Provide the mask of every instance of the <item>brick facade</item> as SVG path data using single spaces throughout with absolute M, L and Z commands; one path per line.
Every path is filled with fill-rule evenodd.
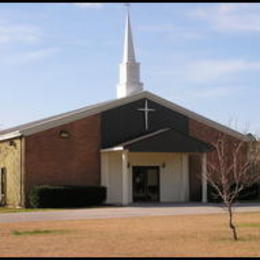
M 189 157 L 189 179 L 190 197 L 190 201 L 201 201 L 202 196 L 201 177 L 201 155 L 199 154 L 190 154 Z
M 242 140 L 239 140 L 232 136 L 224 134 L 224 133 L 214 128 L 189 118 L 189 134 L 194 137 L 199 139 L 207 143 L 213 144 L 220 138 L 225 138 L 225 142 L 226 144 L 227 150 L 232 151 L 234 144 L 238 144 Z M 200 155 L 190 155 L 189 161 L 190 177 L 190 188 L 192 197 L 197 201 L 199 201 L 201 196 L 201 182 L 199 179 L 201 175 L 201 163 L 197 161 L 200 160 Z M 207 154 L 207 159 L 209 163 L 216 163 L 217 157 L 216 151 L 212 151 Z M 245 158 L 246 150 L 241 149 L 240 158 Z M 231 160 L 232 153 L 227 153 L 227 160 Z
M 21 163 L 22 143 L 22 139 L 17 138 L 10 141 L 0 142 L 0 168 L 4 169 L 5 175 L 5 180 L 3 184 L 0 182 L 1 188 L 4 189 L 0 191 L 4 194 L 4 199 L 0 202 L 9 206 L 14 207 L 18 206 L 22 206 L 22 188 L 21 181 L 22 183 L 21 174 Z
M 238 143 L 242 141 L 234 137 L 223 133 L 215 128 L 206 125 L 192 119 L 190 119 L 189 122 L 189 133 L 190 135 L 199 139 L 207 143 L 213 144 L 220 138 L 225 138 L 225 142 L 229 145 L 226 146 L 232 151 L 232 146 L 236 143 Z M 215 151 L 208 153 L 208 160 L 212 162 L 216 159 L 216 153 Z
M 100 115 L 94 115 L 77 121 L 34 134 L 25 138 L 25 192 L 28 199 L 28 193 L 34 185 L 48 184 L 55 185 L 100 185 L 100 146 L 101 142 L 100 137 Z M 68 139 L 59 137 L 60 130 L 68 131 L 70 135 Z

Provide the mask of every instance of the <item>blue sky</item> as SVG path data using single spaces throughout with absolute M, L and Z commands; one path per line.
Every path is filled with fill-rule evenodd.
M 242 131 L 245 130 L 260 135 L 260 18 L 260 4 L 188 3 L 133 3 L 131 7 L 131 19 L 137 59 L 141 64 L 141 78 L 146 89 L 209 118 Z M 84 4 L 62 3 L 0 3 L 0 84 L 1 91 L 0 128 L 2 129 L 96 103 L 115 98 L 118 79 L 118 66 L 122 59 L 125 15 L 124 5 L 117 3 L 94 3 Z

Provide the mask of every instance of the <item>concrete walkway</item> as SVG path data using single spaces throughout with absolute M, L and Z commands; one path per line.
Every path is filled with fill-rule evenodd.
M 224 208 L 219 204 L 211 204 L 191 203 L 179 204 L 135 204 L 131 206 L 123 207 L 116 207 L 108 206 L 99 208 L 81 209 L 58 210 L 37 212 L 6 213 L 0 214 L 0 223 L 23 222 L 41 221 L 74 220 L 93 219 L 116 218 L 122 218 L 142 216 L 146 216 L 185 215 L 202 214 L 206 214 L 225 213 Z M 236 205 L 235 212 L 260 212 L 260 203 L 242 203 Z

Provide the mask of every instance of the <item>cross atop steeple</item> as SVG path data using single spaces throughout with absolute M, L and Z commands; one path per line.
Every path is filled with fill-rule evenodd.
M 127 8 L 126 21 L 125 28 L 124 51 L 123 56 L 123 60 L 120 66 L 119 84 L 117 86 L 117 97 L 119 98 L 128 96 L 142 91 L 143 89 L 143 83 L 140 82 L 140 63 L 136 62 L 134 46 L 130 20 L 129 5 L 130 4 L 125 4 Z

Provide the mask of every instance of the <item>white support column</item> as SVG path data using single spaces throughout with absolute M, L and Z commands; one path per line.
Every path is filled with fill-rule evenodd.
M 109 163 L 108 152 L 101 152 L 101 185 L 107 188 L 107 195 L 106 202 L 108 202 L 110 197 L 109 194 L 110 194 L 109 181 Z
M 205 153 L 203 153 L 202 158 L 202 177 L 201 175 L 202 183 L 202 201 L 203 203 L 207 203 L 207 176 L 206 178 L 207 172 L 207 154 Z
M 127 205 L 128 203 L 128 166 L 127 168 L 128 160 L 128 150 L 123 150 L 122 153 L 122 205 Z
M 182 156 L 182 197 L 182 201 L 189 201 L 189 177 L 188 160 L 188 153 L 183 153 Z

